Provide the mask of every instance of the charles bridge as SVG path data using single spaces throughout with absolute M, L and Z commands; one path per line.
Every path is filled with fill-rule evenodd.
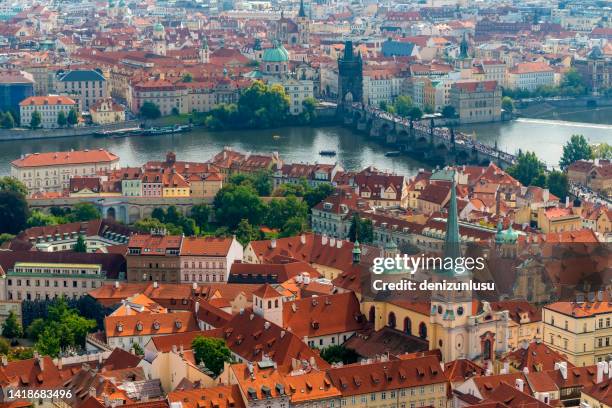
M 418 156 L 428 161 L 445 164 L 464 164 L 487 165 L 492 162 L 504 169 L 512 165 L 516 160 L 515 156 L 479 142 L 467 134 L 455 131 L 448 121 L 442 118 L 434 118 L 411 121 L 405 118 L 374 108 L 363 108 L 360 103 L 342 106 L 342 113 L 344 124 L 355 128 L 359 131 L 366 133 L 371 137 L 383 140 L 386 144 L 394 146 L 402 153 Z M 445 122 L 436 124 L 441 120 Z

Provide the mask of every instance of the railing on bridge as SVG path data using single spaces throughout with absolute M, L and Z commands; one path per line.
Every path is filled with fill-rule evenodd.
M 515 163 L 516 159 L 514 155 L 504 152 L 477 141 L 468 135 L 462 132 L 454 132 L 455 142 L 463 145 L 469 149 L 473 149 L 494 158 L 497 158 L 510 164 Z M 379 118 L 408 126 L 410 125 L 410 120 L 400 116 L 386 112 L 380 109 L 372 107 L 365 107 L 358 103 L 354 103 L 351 108 L 367 112 Z M 451 130 L 447 127 L 433 127 L 433 134 L 434 137 L 447 141 L 451 141 Z M 421 132 L 431 134 L 431 127 L 424 124 L 418 121 L 414 121 L 413 126 L 414 129 Z

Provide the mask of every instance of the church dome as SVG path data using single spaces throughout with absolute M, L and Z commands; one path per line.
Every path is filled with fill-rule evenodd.
M 288 51 L 281 45 L 283 44 L 279 44 L 274 48 L 266 49 L 263 54 L 262 59 L 265 62 L 288 62 L 289 58 Z
M 160 23 L 159 22 L 154 25 L 153 30 L 156 32 L 163 32 L 164 30 L 164 26 Z
M 514 230 L 513 229 L 511 224 L 503 233 L 503 242 L 506 243 L 514 243 L 517 241 L 519 233 Z
M 119 7 L 125 7 L 126 3 L 125 4 L 125 0 L 120 0 L 119 3 Z

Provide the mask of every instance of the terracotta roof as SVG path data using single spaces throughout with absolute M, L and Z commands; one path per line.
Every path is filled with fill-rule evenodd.
M 355 332 L 366 328 L 367 322 L 360 310 L 359 301 L 353 292 L 342 293 L 342 294 L 319 296 L 283 303 L 283 326 L 290 330 L 299 337 L 307 336 L 310 338 L 336 334 Z
M 259 289 L 254 292 L 253 291 L 253 296 L 256 296 L 263 299 L 276 298 L 277 298 L 281 297 L 281 294 L 277 291 L 270 285 L 268 284 L 263 284 Z
M 58 388 L 61 384 L 63 380 L 60 372 L 53 362 L 52 358 L 48 356 L 41 356 L 41 357 L 8 362 L 6 366 L 0 366 L 0 384 L 4 388 L 10 386 L 21 389 L 51 389 Z
M 64 96 L 51 96 L 32 96 L 25 99 L 18 104 L 21 106 L 34 106 L 57 105 L 76 105 L 76 102 L 72 99 L 68 97 Z
M 16 167 L 36 167 L 60 165 L 93 164 L 108 164 L 119 160 L 119 157 L 102 148 L 97 150 L 88 150 L 76 151 L 58 152 L 36 153 L 27 155 L 23 158 L 12 161 L 11 164 Z
M 522 370 L 526 367 L 530 372 L 539 372 L 547 370 L 551 370 L 555 368 L 555 364 L 559 362 L 567 361 L 566 357 L 557 352 L 541 342 L 531 342 L 526 347 L 522 346 L 504 356 L 500 361 L 505 362 L 509 362 L 511 366 L 517 370 Z M 570 368 L 574 366 L 568 362 L 568 367 Z
M 186 237 L 182 239 L 180 250 L 180 256 L 227 256 L 227 255 L 234 238 L 199 237 Z
M 180 403 L 182 408 L 244 408 L 245 406 L 238 385 L 220 385 L 208 388 L 201 388 L 189 390 L 176 390 L 169 393 L 167 397 L 170 403 Z
M 178 312 L 164 314 L 154 313 L 143 313 L 135 315 L 123 316 L 107 316 L 104 322 L 106 337 L 147 336 L 152 336 L 172 334 L 176 333 L 194 331 L 198 329 L 193 313 L 184 311 L 176 311 Z

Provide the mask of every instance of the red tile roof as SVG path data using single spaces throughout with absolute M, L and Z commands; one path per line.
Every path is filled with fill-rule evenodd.
M 76 151 L 58 152 L 36 153 L 27 155 L 23 158 L 15 160 L 10 163 L 16 167 L 36 167 L 60 165 L 95 164 L 108 164 L 119 160 L 119 157 L 108 151 L 103 149 L 89 150 Z

